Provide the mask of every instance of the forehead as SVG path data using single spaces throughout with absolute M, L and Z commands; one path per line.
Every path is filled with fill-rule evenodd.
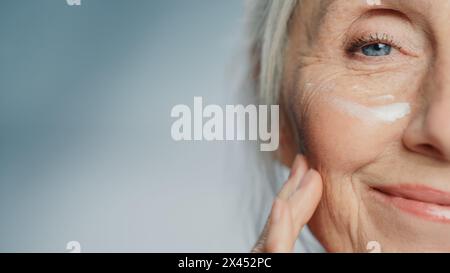
M 336 30 L 352 23 L 369 11 L 380 10 L 386 10 L 402 16 L 410 21 L 414 21 L 417 26 L 424 28 L 426 32 L 433 32 L 432 28 L 439 29 L 447 28 L 450 23 L 450 0 L 299 0 L 299 4 L 296 9 L 293 18 L 294 23 L 290 25 L 290 35 L 294 32 L 298 31 L 298 28 L 303 27 L 303 31 L 306 35 L 308 40 L 312 40 L 318 34 L 319 30 L 326 31 Z M 325 28 L 320 28 L 325 25 Z
M 448 14 L 450 7 L 450 0 L 317 0 L 301 0 L 304 1 L 311 2 L 325 13 L 329 12 L 338 11 L 342 12 L 354 10 L 362 10 L 378 8 L 381 9 L 391 9 L 405 12 L 406 13 L 414 13 L 426 15 L 430 15 L 430 13 L 438 13 L 440 12 Z

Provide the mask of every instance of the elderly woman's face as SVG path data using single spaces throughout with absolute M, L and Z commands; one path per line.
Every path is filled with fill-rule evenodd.
M 283 101 L 292 117 L 310 165 L 318 169 L 324 179 L 324 194 L 320 205 L 310 223 L 310 227 L 329 251 L 365 251 L 369 241 L 379 241 L 383 251 L 450 251 L 450 0 L 339 0 L 331 1 L 302 0 L 291 21 L 283 85 Z

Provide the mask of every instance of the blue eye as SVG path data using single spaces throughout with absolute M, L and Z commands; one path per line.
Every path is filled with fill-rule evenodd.
M 381 56 L 385 56 L 390 55 L 392 48 L 390 45 L 381 43 L 374 43 L 376 44 L 372 44 L 364 46 L 361 49 L 362 53 L 367 56 L 372 57 Z

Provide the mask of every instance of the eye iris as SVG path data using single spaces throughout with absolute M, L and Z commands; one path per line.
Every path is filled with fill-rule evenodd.
M 367 56 L 385 56 L 390 54 L 392 49 L 392 47 L 386 44 L 380 43 L 375 44 L 367 45 L 361 48 L 363 54 Z

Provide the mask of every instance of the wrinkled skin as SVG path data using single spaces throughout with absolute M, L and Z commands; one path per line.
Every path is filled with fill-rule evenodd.
M 258 251 L 290 251 L 300 229 L 308 222 L 312 231 L 326 249 L 332 252 L 367 252 L 366 245 L 371 241 L 378 241 L 383 252 L 450 251 L 450 223 L 428 219 L 399 209 L 374 197 L 372 188 L 405 184 L 419 185 L 450 193 L 450 27 L 450 0 L 383 0 L 380 5 L 370 5 L 364 0 L 303 0 L 294 13 L 289 26 L 289 38 L 285 60 L 281 99 L 282 110 L 280 159 L 294 170 L 300 169 L 302 176 L 288 180 L 280 193 L 304 178 L 305 168 L 292 163 L 300 150 L 305 155 L 298 159 L 318 173 L 305 188 L 291 188 L 289 197 L 278 197 L 272 211 L 278 211 L 278 221 L 269 221 L 259 243 Z M 351 114 L 335 104 L 335 97 L 368 108 L 397 103 L 407 104 L 411 109 L 393 122 Z M 389 46 L 389 52 L 370 47 L 371 43 Z M 297 205 L 300 199 L 297 195 L 308 196 L 301 207 Z M 374 56 L 368 53 L 384 53 Z

